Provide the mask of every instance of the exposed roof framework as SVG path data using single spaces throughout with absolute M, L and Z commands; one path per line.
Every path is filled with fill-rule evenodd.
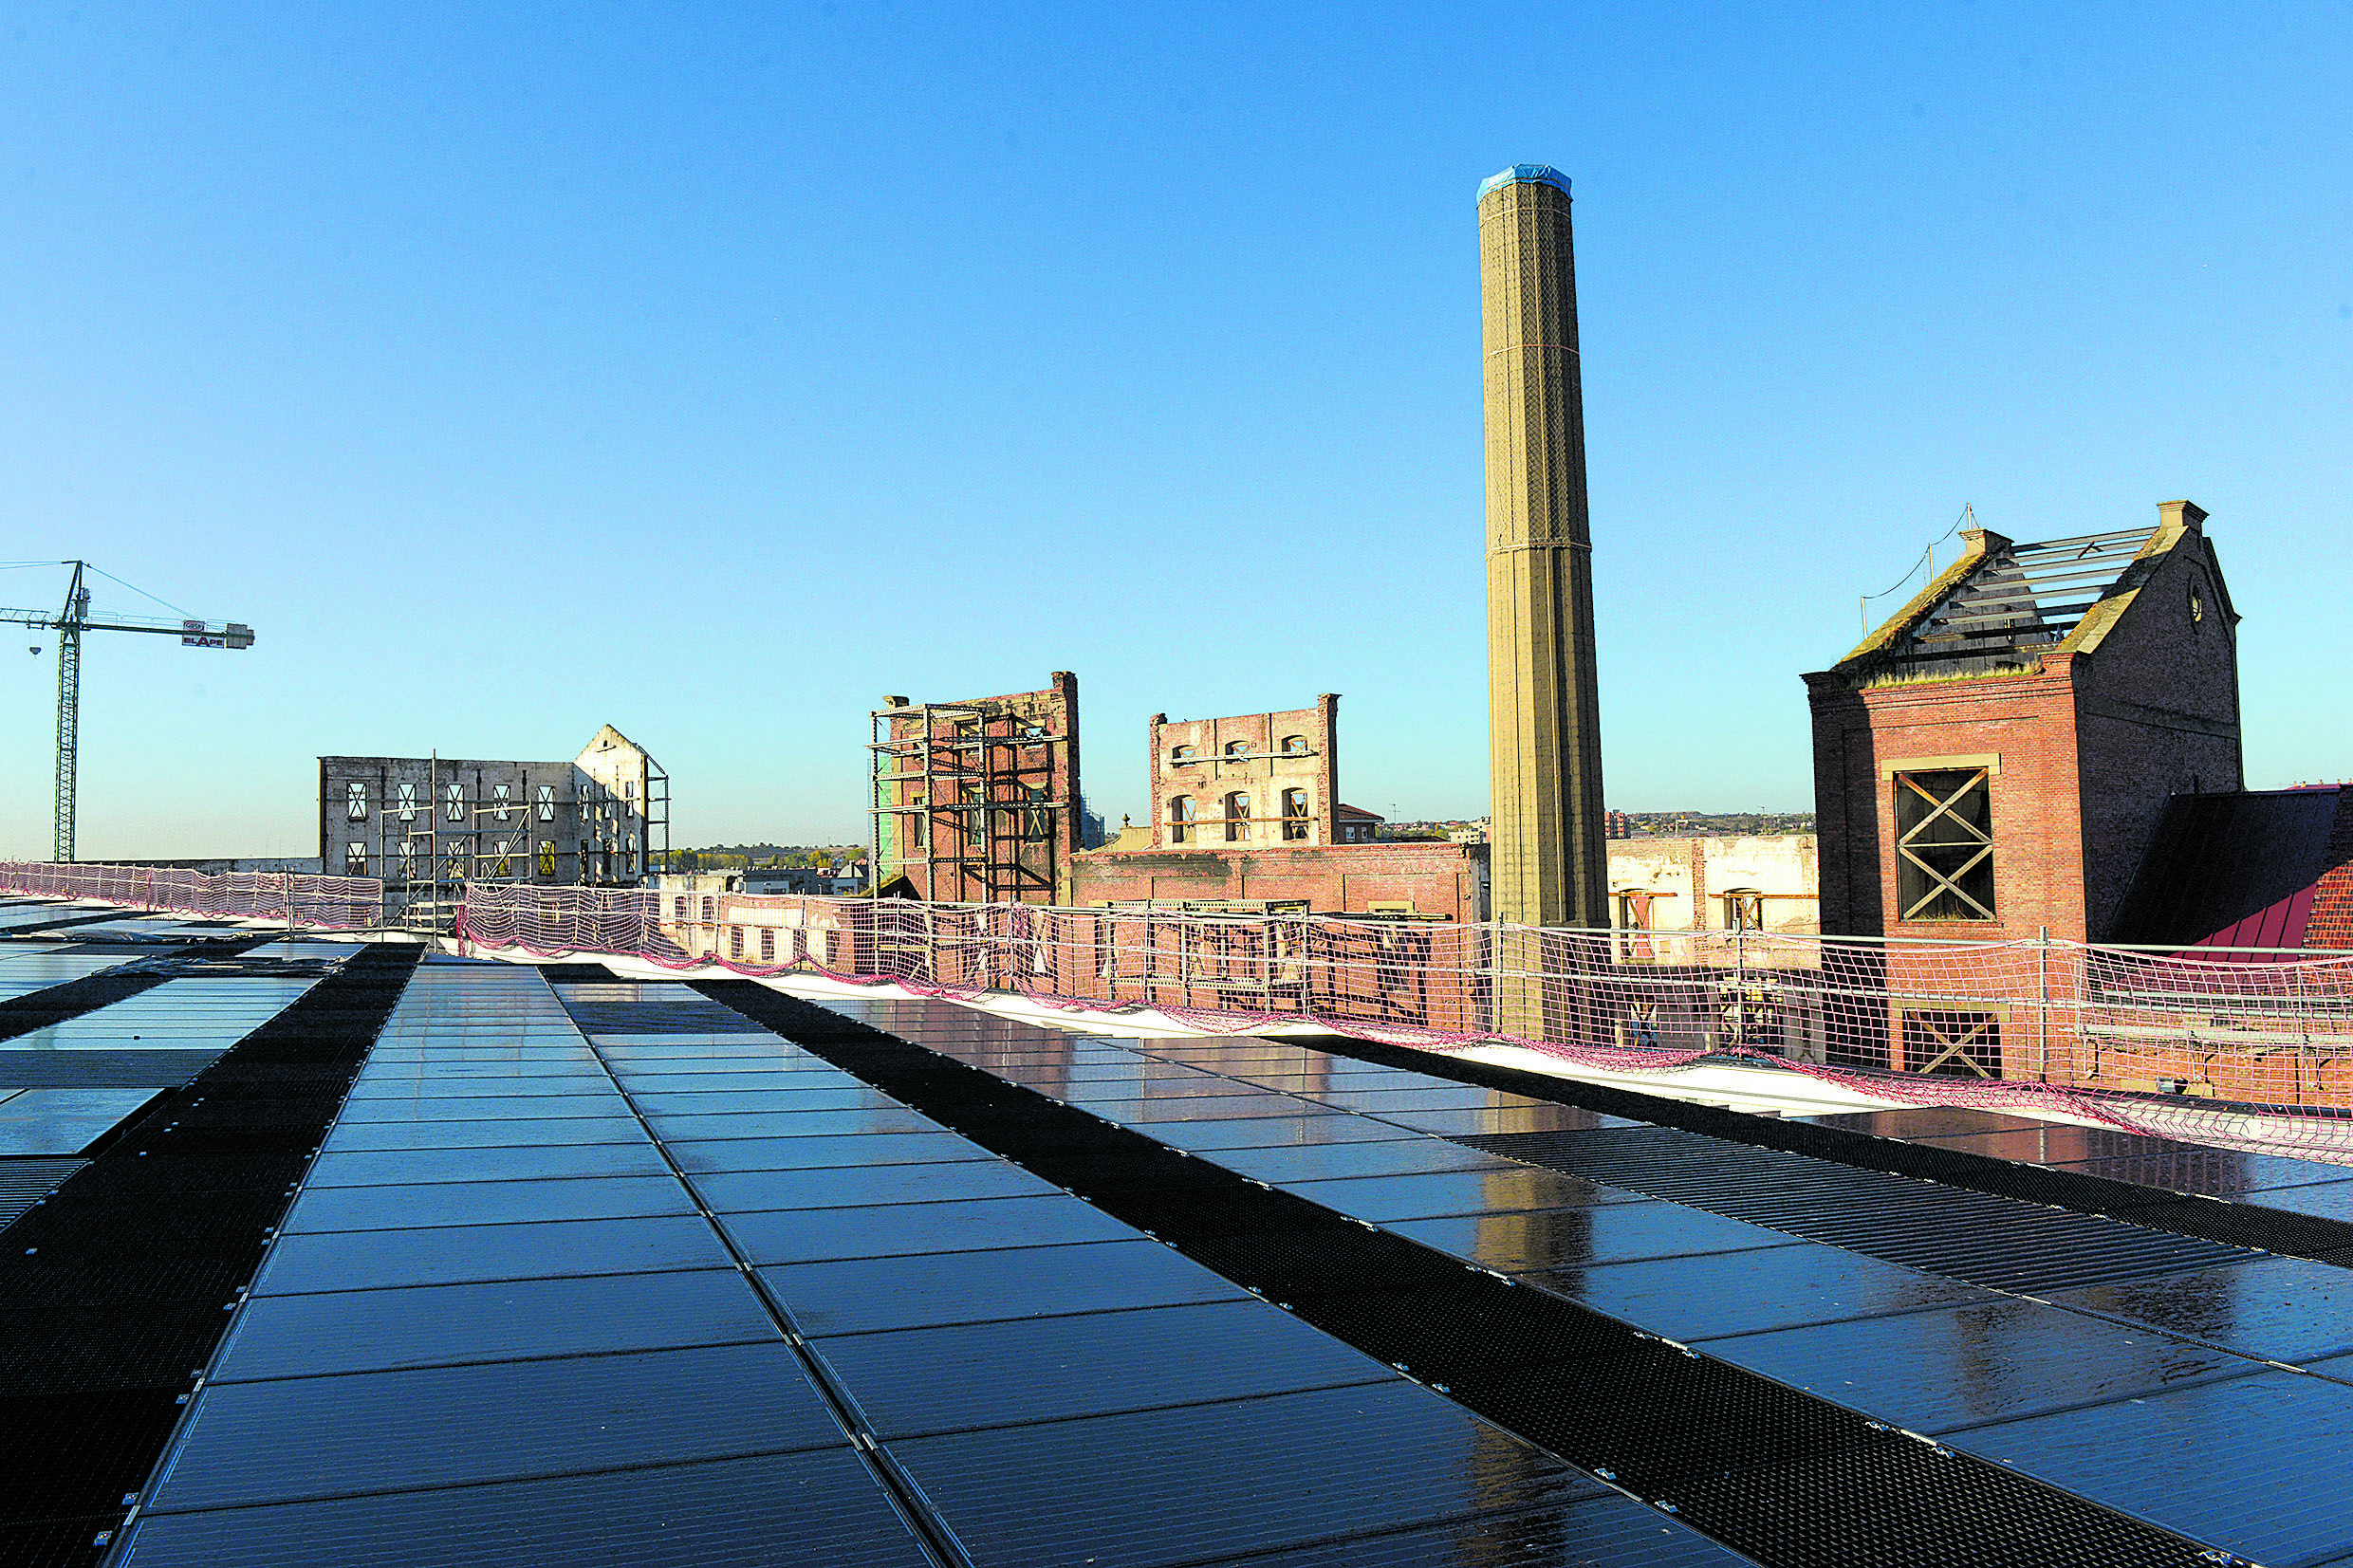
M 2148 545 L 2156 530 L 2144 527 L 2017 545 L 1990 537 L 1983 562 L 1897 640 L 1881 659 L 1899 673 L 1930 676 L 1971 674 L 2031 665 L 2038 655 L 2059 646 L 2101 600 L 2119 586 L 2128 564 Z

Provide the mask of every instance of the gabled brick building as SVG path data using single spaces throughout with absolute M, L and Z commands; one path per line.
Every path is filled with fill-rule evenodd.
M 2184 500 L 2162 505 L 2155 527 L 2020 544 L 1989 530 L 1964 533 L 1965 554 L 1832 669 L 1806 675 L 1814 733 L 1822 928 L 1826 933 L 1999 940 L 2049 936 L 2081 941 L 2107 939 L 2173 796 L 2237 792 L 2243 787 L 2234 611 L 2199 507 Z

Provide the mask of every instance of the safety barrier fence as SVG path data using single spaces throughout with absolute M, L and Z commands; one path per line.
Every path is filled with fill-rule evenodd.
M 99 864 L 0 861 L 0 893 L 97 901 L 131 909 L 283 921 L 291 926 L 352 930 L 377 927 L 382 923 L 382 883 L 377 879 L 266 873 L 207 874 L 181 868 Z
M 2353 1162 L 2353 952 L 2210 955 L 2046 941 L 1990 944 L 1903 942 L 1764 933 L 1547 930 L 1312 915 L 1238 915 L 1175 909 L 1103 909 L 472 885 L 457 925 L 467 943 L 540 957 L 599 952 L 679 969 L 713 967 L 758 978 L 798 973 L 946 996 L 1009 995 L 1073 1011 L 1152 1009 L 1191 1030 L 1241 1033 L 1289 1024 L 1438 1051 L 1504 1042 L 1610 1071 L 1661 1070 L 1726 1057 L 1778 1065 L 1882 1099 L 2068 1115 L 2108 1127 Z

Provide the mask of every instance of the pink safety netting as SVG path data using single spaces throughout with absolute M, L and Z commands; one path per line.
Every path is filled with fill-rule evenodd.
M 208 874 L 178 868 L 99 864 L 0 861 L 0 893 L 103 902 L 128 909 L 282 921 L 296 927 L 364 929 L 381 926 L 382 885 L 378 879 L 261 873 Z
M 1599 932 L 1353 918 L 658 892 L 470 885 L 457 935 L 481 949 L 546 958 L 588 953 L 624 956 L 680 970 L 714 968 L 751 977 L 800 974 L 957 999 L 1012 996 L 1068 1012 L 1155 1012 L 1202 1033 L 1247 1033 L 1289 1024 L 1438 1052 L 1497 1042 L 1606 1070 L 1657 1070 L 1731 1057 L 1798 1072 L 1878 1099 L 2070 1116 L 2105 1127 L 2353 1162 L 2353 952 L 2230 959 L 2066 943 L 1916 943 L 1732 932 Z

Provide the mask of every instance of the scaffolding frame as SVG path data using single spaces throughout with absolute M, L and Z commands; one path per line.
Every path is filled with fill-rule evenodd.
M 569 886 L 635 886 L 656 870 L 656 855 L 666 872 L 669 860 L 669 776 L 647 756 L 645 793 L 639 814 L 642 843 L 626 854 L 621 876 L 612 876 L 611 850 L 566 849 L 552 821 L 540 832 L 539 801 L 466 793 L 460 771 L 453 766 L 447 794 L 436 751 L 428 755 L 424 797 L 380 799 L 370 809 L 376 827 L 377 872 L 383 888 L 386 925 L 435 932 L 449 930 L 469 883 L 546 885 L 539 868 L 541 848 L 549 847 L 555 865 L 545 876 L 561 879 L 563 858 L 576 859 Z M 591 789 L 610 791 L 570 764 L 574 769 L 570 797 L 555 803 L 567 804 L 584 846 L 600 837 L 590 830 Z M 604 876 L 592 875 L 591 853 L 605 859 Z
M 1038 722 L 1017 696 L 952 703 L 908 704 L 871 712 L 870 885 L 877 890 L 904 874 L 927 901 L 1054 903 L 1065 868 L 1062 848 L 1078 791 L 1056 798 L 1071 767 L 1069 725 L 1057 729 Z M 914 824 L 920 853 L 907 853 L 906 834 L 889 829 L 892 820 Z M 1044 869 L 1024 862 L 1022 849 L 1045 844 Z M 885 839 L 901 853 L 885 857 Z

